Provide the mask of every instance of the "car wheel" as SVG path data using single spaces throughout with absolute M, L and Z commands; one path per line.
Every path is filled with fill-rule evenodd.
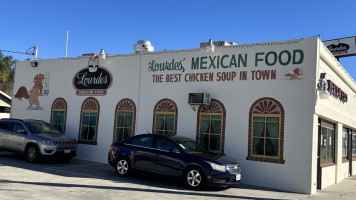
M 33 163 L 38 161 L 40 156 L 38 148 L 36 146 L 32 145 L 33 146 L 29 146 L 26 151 L 26 158 L 28 162 Z
M 120 157 L 122 158 L 117 159 L 115 166 L 115 168 L 117 175 L 122 176 L 128 176 L 131 171 L 131 165 L 129 159 L 125 157 Z
M 206 181 L 204 175 L 204 174 L 201 169 L 197 168 L 198 167 L 194 167 L 192 168 L 188 168 L 190 169 L 186 170 L 185 176 L 185 180 L 188 187 L 194 189 L 200 189 L 204 187 L 205 187 Z

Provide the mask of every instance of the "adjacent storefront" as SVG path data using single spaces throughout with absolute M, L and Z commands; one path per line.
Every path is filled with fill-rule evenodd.
M 11 97 L 4 93 L 5 92 L 0 91 L 0 118 L 9 118 L 10 114 L 11 106 Z

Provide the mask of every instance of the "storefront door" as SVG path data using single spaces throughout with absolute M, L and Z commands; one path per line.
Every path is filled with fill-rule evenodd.
M 335 124 L 330 122 L 319 119 L 318 128 L 318 146 L 317 167 L 318 165 L 317 172 L 317 189 L 321 189 L 322 177 L 322 167 L 330 166 L 335 164 Z

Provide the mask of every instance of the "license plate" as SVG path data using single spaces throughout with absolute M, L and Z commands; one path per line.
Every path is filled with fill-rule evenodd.
M 70 153 L 71 152 L 70 149 L 66 149 L 65 151 L 64 149 L 64 153 Z
M 237 182 L 239 180 L 241 180 L 241 174 L 237 174 L 236 177 Z

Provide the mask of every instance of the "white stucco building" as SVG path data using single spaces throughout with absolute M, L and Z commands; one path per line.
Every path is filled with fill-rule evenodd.
M 79 57 L 42 60 L 37 60 L 37 67 L 32 67 L 29 61 L 16 62 L 14 93 L 11 112 L 13 118 L 35 118 L 50 122 L 69 135 L 78 139 L 78 157 L 89 160 L 107 162 L 107 154 L 111 143 L 131 135 L 146 133 L 183 135 L 195 139 L 213 152 L 224 153 L 238 161 L 242 169 L 242 182 L 250 184 L 297 192 L 312 194 L 318 190 L 337 183 L 356 172 L 356 151 L 356 83 L 317 37 L 293 40 L 215 47 L 214 52 L 208 52 L 203 48 L 118 55 L 107 55 L 105 59 L 100 59 L 93 54 Z M 188 104 L 188 93 L 209 93 L 210 104 L 194 105 Z M 199 101 L 199 94 L 195 94 L 197 98 L 192 101 Z

